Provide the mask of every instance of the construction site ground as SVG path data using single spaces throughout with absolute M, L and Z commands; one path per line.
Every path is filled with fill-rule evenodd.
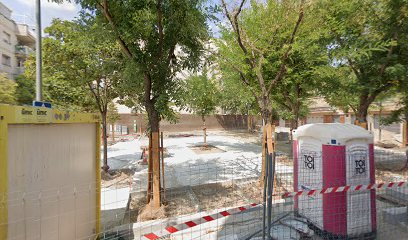
M 164 227 L 186 221 L 215 212 L 244 205 L 253 202 L 262 202 L 262 189 L 258 183 L 261 166 L 261 148 L 259 142 L 259 135 L 240 131 L 213 131 L 208 133 L 207 142 L 221 151 L 205 153 L 194 151 L 194 146 L 202 143 L 203 138 L 200 131 L 188 133 L 165 135 L 164 146 L 167 150 L 165 161 L 165 177 L 164 204 L 159 212 L 155 212 L 154 217 L 140 216 L 142 212 L 146 211 L 147 165 L 141 165 L 141 146 L 147 145 L 147 139 L 130 137 L 113 145 L 108 148 L 109 163 L 113 163 L 114 177 L 106 176 L 103 180 L 103 186 L 105 193 L 122 191 L 127 187 L 129 195 L 124 205 L 125 194 L 115 200 L 122 201 L 120 212 L 124 212 L 123 217 L 116 217 L 116 223 L 111 223 L 104 230 L 123 234 L 132 239 L 138 239 L 144 234 L 154 231 L 161 231 Z M 262 225 L 262 208 L 258 207 L 250 211 L 220 219 L 215 222 L 202 224 L 193 228 L 172 234 L 171 239 L 243 239 Z M 293 190 L 293 168 L 291 158 L 292 147 L 287 141 L 277 142 L 277 186 L 275 193 L 281 193 Z M 387 223 L 382 210 L 399 206 L 396 203 L 379 197 L 376 204 L 381 211 L 377 211 L 378 224 L 382 226 L 378 233 L 378 239 L 390 239 L 386 234 L 390 230 L 382 231 L 383 226 L 393 229 L 393 236 L 408 236 L 408 232 L 404 232 L 400 227 Z M 284 200 L 277 194 L 274 198 L 274 217 L 293 212 L 293 203 L 291 199 Z M 380 171 L 376 170 L 377 181 L 396 181 L 407 176 L 406 171 Z M 299 234 L 291 230 L 289 236 Z M 284 231 L 278 227 L 274 231 Z M 320 239 L 315 234 L 312 239 Z

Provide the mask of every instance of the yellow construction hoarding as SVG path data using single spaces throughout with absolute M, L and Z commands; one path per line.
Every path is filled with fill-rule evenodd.
M 75 113 L 40 107 L 0 105 L 0 239 L 78 239 L 89 238 L 98 234 L 100 227 L 100 125 L 98 115 L 93 114 Z

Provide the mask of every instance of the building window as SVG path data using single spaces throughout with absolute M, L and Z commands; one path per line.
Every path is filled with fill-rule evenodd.
M 5 43 L 10 44 L 11 44 L 11 35 L 8 33 L 4 31 L 3 30 L 4 35 L 4 39 L 3 39 Z
M 10 56 L 3 54 L 2 55 L 2 64 L 6 66 L 11 66 L 11 60 Z
M 17 59 L 17 67 L 24 67 L 24 60 L 20 59 Z

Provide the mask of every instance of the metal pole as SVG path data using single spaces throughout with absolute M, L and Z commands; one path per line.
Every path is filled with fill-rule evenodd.
M 267 205 L 267 194 L 268 176 L 268 172 L 269 174 L 268 168 L 269 170 L 268 151 L 266 146 L 265 149 L 265 169 L 265 173 L 263 193 L 263 218 L 262 235 L 262 239 L 265 240 L 266 234 L 266 221 L 267 213 L 266 215 Z M 269 240 L 269 237 L 268 238 Z
M 36 101 L 42 101 L 42 61 L 41 46 L 42 39 L 41 18 L 41 5 L 40 0 L 36 0 Z
M 274 171 L 274 167 L 275 153 L 273 152 L 271 153 L 269 153 L 267 157 L 268 161 L 268 178 L 267 201 L 267 217 L 268 215 L 267 223 L 267 227 L 268 239 L 272 239 L 270 234 L 271 230 L 272 222 L 271 223 L 272 213 L 272 197 L 273 191 Z
M 379 127 L 379 141 L 383 140 L 382 139 L 382 128 L 381 124 L 382 114 L 382 103 L 380 100 L 379 105 L 379 117 L 378 121 Z

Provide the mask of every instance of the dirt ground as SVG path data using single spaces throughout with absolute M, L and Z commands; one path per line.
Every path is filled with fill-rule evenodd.
M 402 181 L 406 181 L 408 178 L 408 169 L 400 171 L 386 171 L 376 170 L 376 182 L 382 182 L 386 183 L 389 182 Z
M 199 155 L 202 154 L 219 153 L 225 152 L 225 151 L 219 148 L 212 145 L 206 145 L 208 146 L 201 145 L 191 146 L 190 148 L 194 153 Z
M 172 217 L 190 214 L 205 211 L 209 211 L 229 207 L 233 207 L 242 206 L 247 204 L 256 202 L 257 203 L 262 202 L 263 196 L 263 188 L 259 187 L 259 183 L 256 181 L 236 184 L 226 183 L 215 183 L 202 185 L 184 189 L 183 191 L 173 192 L 167 192 L 167 196 L 163 206 L 164 214 L 162 214 L 162 210 L 160 210 L 160 214 L 156 214 L 156 219 Z M 137 198 L 133 197 L 131 201 L 129 210 L 130 214 L 130 221 L 133 222 L 151 220 L 150 214 L 145 213 L 150 210 L 146 205 L 146 198 Z M 281 195 L 284 191 L 282 187 L 276 187 L 273 199 L 276 200 L 281 198 Z M 143 216 L 150 216 L 144 219 Z
M 102 188 L 107 188 L 114 187 L 116 188 L 129 187 L 132 181 L 132 177 L 135 172 L 135 170 L 129 169 L 122 169 L 118 170 L 112 170 L 107 173 L 103 171 L 101 171 L 101 184 Z

